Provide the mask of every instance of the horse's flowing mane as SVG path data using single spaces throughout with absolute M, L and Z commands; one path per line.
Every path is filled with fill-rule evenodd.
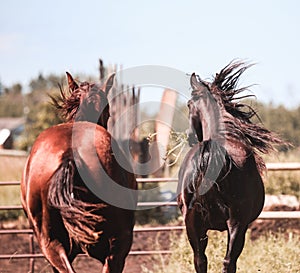
M 65 119 L 66 122 L 74 121 L 78 109 L 79 109 L 81 102 L 86 96 L 89 92 L 89 91 L 94 85 L 87 82 L 82 82 L 76 90 L 71 90 L 71 88 L 68 88 L 68 91 L 65 91 L 63 87 L 61 85 L 59 86 L 60 90 L 60 96 L 54 97 L 55 96 L 50 96 L 52 103 L 56 109 L 60 112 L 61 116 Z
M 238 61 L 234 61 L 221 70 L 219 74 L 218 72 L 210 86 L 210 90 L 214 97 L 221 102 L 225 109 L 230 115 L 225 120 L 226 134 L 227 138 L 233 139 L 237 139 L 243 142 L 245 146 L 254 152 L 255 154 L 258 165 L 263 169 L 264 165 L 263 161 L 257 153 L 258 152 L 266 154 L 273 150 L 274 150 L 274 144 L 284 144 L 284 142 L 274 133 L 265 128 L 261 123 L 254 124 L 250 119 L 255 116 L 260 120 L 259 116 L 252 107 L 240 101 L 242 99 L 254 96 L 255 95 L 244 95 L 236 96 L 244 91 L 248 90 L 249 87 L 236 88 L 240 77 L 251 65 Z

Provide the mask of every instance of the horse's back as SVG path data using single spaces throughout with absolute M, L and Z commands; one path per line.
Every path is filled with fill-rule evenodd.
M 61 124 L 48 128 L 39 135 L 32 148 L 25 170 L 24 181 L 28 177 L 28 173 L 32 173 L 35 172 L 37 176 L 42 174 L 47 176 L 47 172 L 49 172 L 48 176 L 50 177 L 53 172 L 59 165 L 64 154 L 68 151 L 70 151 L 70 156 L 84 158 L 88 156 L 92 156 L 97 155 L 103 166 L 111 164 L 114 156 L 112 146 L 113 141 L 110 134 L 102 127 L 96 124 L 88 122 L 78 122 L 74 123 L 67 123 Z M 116 153 L 121 153 L 120 149 L 116 146 L 114 148 Z M 101 159 L 105 157 L 105 161 Z M 32 168 L 34 165 L 34 171 Z M 129 164 L 127 167 L 130 168 Z
M 112 143 L 115 143 L 106 129 L 96 124 L 88 122 L 77 122 L 75 123 L 67 123 L 61 124 L 48 128 L 39 135 L 33 146 L 25 167 L 21 183 L 21 193 L 23 205 L 26 211 L 31 202 L 34 202 L 33 206 L 40 201 L 42 195 L 47 193 L 49 185 L 54 174 L 61 164 L 64 158 L 68 157 L 74 160 L 76 167 L 80 168 L 85 164 L 85 169 L 89 170 L 90 179 L 101 180 L 99 176 L 99 168 L 104 169 L 104 174 L 109 176 L 117 183 L 132 189 L 136 189 L 136 181 L 128 163 L 125 168 L 118 164 L 114 154 L 121 155 L 124 162 L 127 162 L 125 156 L 124 157 L 116 144 L 113 149 Z

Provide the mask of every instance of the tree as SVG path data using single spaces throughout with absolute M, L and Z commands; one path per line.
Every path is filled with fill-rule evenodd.
M 0 117 L 21 117 L 23 114 L 23 100 L 22 89 L 22 85 L 18 83 L 16 83 L 10 87 L 6 87 L 4 88 L 4 92 L 0 97 Z
M 23 95 L 23 101 L 24 101 L 22 109 L 26 109 L 25 113 L 26 117 L 26 122 L 25 129 L 18 143 L 18 148 L 26 150 L 30 149 L 38 135 L 44 130 L 52 126 L 62 122 L 62 120 L 59 115 L 51 104 L 51 102 L 49 95 L 58 95 L 59 91 L 59 85 L 62 85 L 64 77 L 66 76 L 62 75 L 60 76 L 52 74 L 46 77 L 41 74 L 39 74 L 37 78 L 31 80 L 30 85 L 30 92 Z M 16 91 L 17 87 L 15 86 L 13 90 Z
M 62 122 L 62 120 L 55 110 L 53 106 L 48 102 L 42 102 L 35 107 L 31 109 L 28 115 L 27 119 L 27 123 L 26 123 L 24 132 L 21 139 L 18 144 L 20 149 L 26 150 L 30 149 L 38 135 L 43 131 L 48 128 L 54 125 L 58 124 Z

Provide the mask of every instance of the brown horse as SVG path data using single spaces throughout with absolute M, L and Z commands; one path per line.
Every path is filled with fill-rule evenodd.
M 228 238 L 227 250 L 223 265 L 223 273 L 236 273 L 236 262 L 243 249 L 246 231 L 250 223 L 257 218 L 263 208 L 264 200 L 264 189 L 261 174 L 265 167 L 264 163 L 258 152 L 267 153 L 273 149 L 272 144 L 282 143 L 278 137 L 260 125 L 252 123 L 250 119 L 256 114 L 252 108 L 235 100 L 247 97 L 246 95 L 236 99 L 235 95 L 240 93 L 247 88 L 236 89 L 240 75 L 249 67 L 241 62 L 233 62 L 227 66 L 216 75 L 212 83 L 205 82 L 194 74 L 191 76 L 192 96 L 188 103 L 190 124 L 189 140 L 191 148 L 184 159 L 179 172 L 178 197 L 178 204 L 184 216 L 188 238 L 194 253 L 194 265 L 197 273 L 207 273 L 207 259 L 205 251 L 208 242 L 207 231 L 210 229 L 222 231 L 227 230 Z
M 103 272 L 110 273 L 117 273 L 122 272 L 126 257 L 131 249 L 134 221 L 134 211 L 137 201 L 135 193 L 137 187 L 135 178 L 126 159 L 106 129 L 109 116 L 109 108 L 107 95 L 113 84 L 114 76 L 111 76 L 103 87 L 85 82 L 78 85 L 68 73 L 69 94 L 61 93 L 61 99 L 53 99 L 54 103 L 62 112 L 67 122 L 50 128 L 41 133 L 34 144 L 26 164 L 21 184 L 21 197 L 24 210 L 34 231 L 43 253 L 52 266 L 54 271 L 68 273 L 75 272 L 71 264 L 75 257 L 82 252 L 97 259 L 104 264 Z M 122 168 L 117 160 L 117 157 L 122 160 Z

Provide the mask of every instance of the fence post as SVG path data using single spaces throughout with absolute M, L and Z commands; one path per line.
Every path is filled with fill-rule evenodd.
M 34 238 L 33 234 L 29 234 L 29 250 L 30 254 L 34 254 L 35 250 L 34 252 Z M 34 265 L 35 261 L 34 258 L 30 258 L 29 271 L 30 273 L 34 273 Z

